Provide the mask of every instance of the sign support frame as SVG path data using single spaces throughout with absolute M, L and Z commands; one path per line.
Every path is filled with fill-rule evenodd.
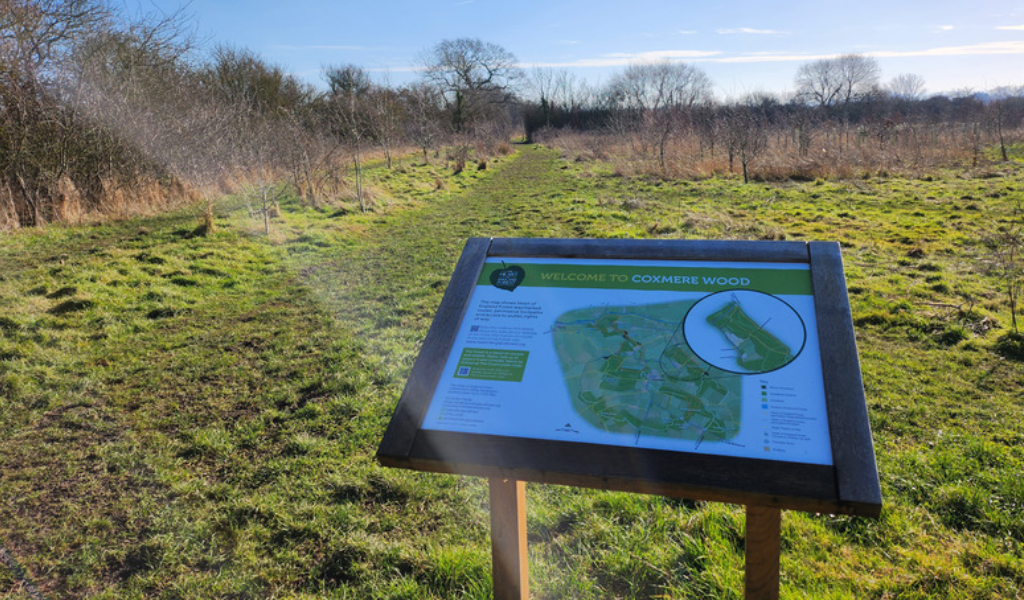
M 525 482 L 549 483 L 746 505 L 747 533 L 745 586 L 747 599 L 778 599 L 781 510 L 879 517 L 882 501 L 839 245 L 834 242 L 795 242 L 655 240 L 586 240 L 469 238 L 378 451 L 377 458 L 385 466 L 436 472 L 466 474 L 489 478 L 496 599 L 528 597 L 525 508 Z M 424 416 L 434 394 L 488 257 L 616 260 L 796 263 L 809 265 L 821 361 L 832 465 L 818 465 L 592 444 L 463 433 L 422 428 Z M 643 474 L 635 472 L 637 463 L 645 465 Z
M 492 575 L 495 600 L 529 600 L 525 481 L 492 477 L 488 479 L 489 489 L 492 548 Z
M 492 550 L 492 577 L 495 600 L 528 600 L 529 596 L 525 481 L 492 477 L 488 479 L 489 491 Z M 745 509 L 746 516 L 744 596 L 746 600 L 778 600 L 779 596 L 782 513 L 780 509 L 747 505 Z
M 779 594 L 781 539 L 781 509 L 746 505 L 745 573 L 745 600 L 778 600 Z

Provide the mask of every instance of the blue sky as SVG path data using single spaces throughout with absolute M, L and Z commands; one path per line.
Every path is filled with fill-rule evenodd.
M 516 55 L 524 67 L 547 66 L 571 71 L 575 76 L 597 85 L 631 62 L 664 58 L 695 64 L 714 80 L 718 97 L 725 98 L 755 91 L 788 92 L 800 63 L 853 51 L 878 58 L 884 82 L 903 72 L 924 76 L 929 93 L 969 88 L 980 91 L 1001 85 L 1024 85 L 1024 3 L 1020 0 L 948 1 L 861 0 L 852 2 L 734 0 L 730 2 L 641 0 L 600 1 L 516 0 L 371 0 L 332 2 L 325 0 L 249 0 L 245 3 L 216 0 L 196 0 L 183 9 L 193 15 L 198 32 L 206 44 L 223 43 L 248 48 L 307 81 L 319 84 L 322 65 L 352 63 L 368 68 L 396 85 L 416 79 L 417 55 L 442 40 L 469 37 L 499 44 Z M 171 11 L 184 5 L 179 0 L 124 0 L 145 11 Z

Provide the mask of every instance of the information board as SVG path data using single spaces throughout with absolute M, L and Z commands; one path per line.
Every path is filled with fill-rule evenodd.
M 490 257 L 483 268 L 422 427 L 428 429 L 639 447 L 828 465 L 832 464 L 809 266 L 789 264 L 679 261 L 642 261 Z
M 385 465 L 486 475 L 513 473 L 519 479 L 738 501 L 754 501 L 791 508 L 872 514 L 880 508 L 877 478 L 837 244 L 791 242 L 634 242 L 586 240 L 472 240 L 467 246 L 378 455 Z

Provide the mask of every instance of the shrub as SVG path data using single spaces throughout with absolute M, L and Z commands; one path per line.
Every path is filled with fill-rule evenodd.
M 998 338 L 995 345 L 995 349 L 997 353 L 1005 358 L 1017 361 L 1024 361 L 1024 334 L 1017 332 L 1009 332 Z

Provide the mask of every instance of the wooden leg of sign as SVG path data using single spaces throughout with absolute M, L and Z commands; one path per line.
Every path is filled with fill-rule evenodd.
M 528 575 L 525 494 L 525 482 L 512 479 L 490 478 L 489 483 L 491 523 L 493 587 L 495 600 L 528 600 Z
M 781 509 L 752 506 L 746 506 L 745 592 L 745 600 L 778 600 L 779 596 Z

